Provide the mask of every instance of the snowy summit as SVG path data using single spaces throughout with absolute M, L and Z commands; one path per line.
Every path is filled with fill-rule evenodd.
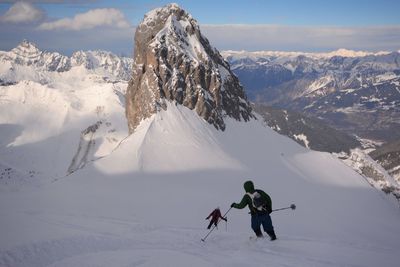
M 193 110 L 211 124 L 220 129 L 225 130 L 224 116 L 246 121 L 253 117 L 246 95 L 236 76 L 232 73 L 228 64 L 217 51 L 201 33 L 198 24 L 193 17 L 174 3 L 161 8 L 156 9 L 146 14 L 144 20 L 137 28 L 135 35 L 135 50 L 133 69 L 133 75 L 128 88 L 126 97 L 129 128 L 132 133 L 142 120 L 149 117 L 161 108 L 166 108 L 166 101 L 174 101 Z

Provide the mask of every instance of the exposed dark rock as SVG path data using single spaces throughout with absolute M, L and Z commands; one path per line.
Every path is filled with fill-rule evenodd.
M 198 115 L 217 128 L 223 130 L 225 129 L 224 117 L 228 116 L 238 120 L 248 121 L 253 116 L 246 95 L 236 76 L 232 73 L 228 64 L 217 51 L 201 33 L 197 22 L 190 15 L 174 3 L 147 13 L 141 24 L 137 27 L 135 35 L 135 50 L 132 77 L 129 83 L 126 96 L 126 114 L 128 121 L 129 131 L 133 132 L 141 120 L 149 117 L 161 108 L 166 109 L 166 101 L 173 101 L 196 111 Z
M 394 142 L 388 143 L 377 149 L 369 154 L 373 159 L 381 164 L 396 181 L 400 183 L 400 140 Z

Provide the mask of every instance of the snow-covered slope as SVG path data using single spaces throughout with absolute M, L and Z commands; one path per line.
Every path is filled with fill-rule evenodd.
M 9 52 L 5 52 L 0 59 L 9 64 L 0 71 L 1 80 L 9 82 L 0 86 L 0 134 L 2 138 L 0 145 L 1 152 L 0 163 L 4 171 L 9 168 L 18 175 L 9 179 L 0 179 L 0 184 L 6 185 L 7 188 L 29 183 L 37 184 L 44 179 L 52 179 L 63 176 L 83 166 L 89 161 L 99 158 L 110 153 L 127 134 L 125 119 L 115 115 L 124 112 L 124 96 L 127 85 L 126 81 L 115 76 L 113 71 L 106 69 L 104 64 L 98 68 L 88 68 L 82 64 L 74 64 L 70 69 L 62 71 L 48 70 L 49 64 L 41 65 L 46 54 L 27 42 L 23 42 L 20 46 Z M 13 54 L 14 60 L 10 59 Z
M 262 120 L 253 118 L 246 122 L 224 117 L 225 131 L 219 131 L 191 109 L 170 100 L 165 100 L 167 107 L 141 121 L 129 137 L 126 124 L 124 95 L 127 82 L 119 79 L 111 72 L 89 69 L 84 65 L 74 66 L 66 71 L 45 71 L 34 63 L 43 54 L 34 52 L 24 56 L 28 63 L 13 63 L 14 67 L 0 71 L 1 77 L 18 77 L 7 81 L 0 88 L 0 215 L 0 266 L 200 266 L 397 266 L 400 228 L 400 215 L 397 202 L 371 187 L 363 178 L 330 154 L 310 151 L 263 125 Z M 232 202 L 239 202 L 244 193 L 243 182 L 250 179 L 271 195 L 274 208 L 286 207 L 294 202 L 298 207 L 295 211 L 287 210 L 272 213 L 272 218 L 278 238 L 274 243 L 266 239 L 251 240 L 250 220 L 247 210 L 231 210 L 228 214 L 228 226 L 221 225 L 209 236 L 206 242 L 199 241 L 207 234 L 205 218 L 217 205 L 225 212 Z
M 0 229 L 2 237 L 0 243 L 0 266 L 125 266 L 141 264 L 145 266 L 249 266 L 272 265 L 307 266 L 398 266 L 397 253 L 400 215 L 397 207 L 367 183 L 356 173 L 329 154 L 309 151 L 262 125 L 260 121 L 240 122 L 228 118 L 226 132 L 218 131 L 186 107 L 169 103 L 167 111 L 163 110 L 142 122 L 134 133 L 126 139 L 110 154 L 67 176 L 33 189 L 22 188 L 16 192 L 1 192 L 0 197 Z M 238 202 L 243 194 L 242 183 L 251 178 L 257 187 L 265 189 L 272 196 L 274 208 L 284 207 L 294 202 L 299 208 L 295 211 L 284 211 L 273 213 L 272 217 L 278 237 L 276 243 L 265 240 L 250 241 L 250 219 L 246 210 L 231 210 L 228 215 L 228 227 L 220 226 L 204 243 L 199 240 L 207 233 L 205 218 L 211 209 L 219 204 L 225 213 L 231 202 Z M 124 112 L 116 112 L 113 121 L 124 119 Z M 29 144 L 21 144 L 20 149 L 30 150 Z M 41 147 L 51 146 L 47 138 Z M 93 153 L 100 153 L 98 147 Z M 45 157 L 37 161 L 45 162 Z

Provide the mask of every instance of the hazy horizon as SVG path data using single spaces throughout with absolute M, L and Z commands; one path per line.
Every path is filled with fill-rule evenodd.
M 184 1 L 175 1 L 197 20 L 203 33 L 218 50 L 275 51 L 328 52 L 342 48 L 358 51 L 398 51 L 400 47 L 400 18 L 396 11 L 400 9 L 400 3 L 396 1 L 369 1 L 367 5 L 364 1 L 337 1 L 330 3 L 309 0 L 300 2 L 291 0 L 275 2 L 269 1 L 249 1 L 245 3 L 238 1 L 203 1 Z M 0 50 L 10 50 L 24 39 L 34 42 L 43 50 L 59 52 L 68 55 L 77 50 L 105 50 L 128 56 L 132 55 L 135 28 L 141 21 L 146 13 L 154 8 L 163 6 L 170 1 L 65 1 L 61 2 L 48 0 L 23 2 L 11 1 L 0 1 L 0 33 L 2 37 L 0 44 Z

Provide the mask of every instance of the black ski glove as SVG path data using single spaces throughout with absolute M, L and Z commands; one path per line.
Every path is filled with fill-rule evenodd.
M 235 207 L 236 203 L 232 203 L 230 207 L 232 208 Z

